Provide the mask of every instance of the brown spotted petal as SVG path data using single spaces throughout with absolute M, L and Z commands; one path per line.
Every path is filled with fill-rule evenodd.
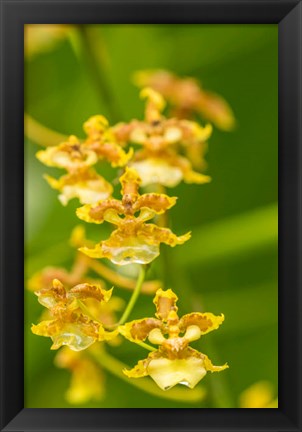
M 199 327 L 200 331 L 200 335 L 203 335 L 217 329 L 221 325 L 224 320 L 224 315 L 217 316 L 211 313 L 204 313 L 194 312 L 189 314 L 184 315 L 180 320 L 179 326 L 182 331 L 186 331 L 189 326 L 195 326 Z
M 125 172 L 120 178 L 120 182 L 122 186 L 121 193 L 124 197 L 124 195 L 129 195 L 133 196 L 133 201 L 135 201 L 139 196 L 139 187 L 141 183 L 141 180 L 138 174 L 135 169 L 127 167 L 126 168 Z
M 77 209 L 76 213 L 79 219 L 83 220 L 86 222 L 100 224 L 104 222 L 105 213 L 111 210 L 118 214 L 123 214 L 123 207 L 120 201 L 113 199 L 108 199 L 100 201 L 97 205 L 91 205 L 87 204 Z
M 189 232 L 181 236 L 175 235 L 170 229 L 158 227 L 157 225 L 151 224 L 144 224 L 141 228 L 139 234 L 146 239 L 149 244 L 157 244 L 164 243 L 172 247 L 183 243 L 190 239 L 191 233 Z
M 125 324 L 125 325 L 119 327 L 119 332 L 126 338 L 131 341 L 138 341 L 136 340 L 144 341 L 148 336 L 151 331 L 156 328 L 161 328 L 162 324 L 160 320 L 153 318 L 146 318 L 139 320 L 135 320 Z
M 56 306 L 57 303 L 62 302 L 67 302 L 67 298 L 66 291 L 62 283 L 57 279 L 53 279 L 51 288 L 46 288 L 36 291 L 35 294 L 37 295 L 39 303 L 46 307 L 46 308 L 50 309 Z
M 178 298 L 176 294 L 170 289 L 169 289 L 165 291 L 161 289 L 159 289 L 156 293 L 155 297 L 153 301 L 156 307 L 156 316 L 160 319 L 164 321 L 166 321 L 171 311 L 177 312 L 178 308 L 176 304 L 178 300 Z
M 140 196 L 136 202 L 133 207 L 135 211 L 139 210 L 143 208 L 153 209 L 157 214 L 162 214 L 176 204 L 177 197 L 170 197 L 164 194 L 148 193 Z
M 108 302 L 110 298 L 112 293 L 112 289 L 107 291 L 100 287 L 100 286 L 87 283 L 81 283 L 83 284 L 79 284 L 69 290 L 71 291 L 68 292 L 68 296 L 71 297 L 77 298 L 82 300 L 90 298 L 98 300 L 100 302 Z

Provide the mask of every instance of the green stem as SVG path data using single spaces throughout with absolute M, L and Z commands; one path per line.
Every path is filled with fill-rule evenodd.
M 90 353 L 98 364 L 109 372 L 130 385 L 139 389 L 153 396 L 176 401 L 183 403 L 191 403 L 198 402 L 203 399 L 205 393 L 202 388 L 189 389 L 181 388 L 174 388 L 165 392 L 161 390 L 148 378 L 129 378 L 124 375 L 123 371 L 127 366 L 104 351 L 97 354 L 91 351 Z
M 138 340 L 134 340 L 133 342 L 142 347 L 143 348 L 144 348 L 152 352 L 156 351 L 156 348 L 155 348 L 148 344 Z
M 105 68 L 106 59 L 104 55 L 105 51 L 100 39 L 96 33 L 94 28 L 89 25 L 79 25 L 78 27 L 79 35 L 81 39 L 83 47 L 83 53 L 86 54 L 86 61 L 89 68 L 90 74 L 94 82 L 96 90 L 98 91 L 100 98 L 104 101 L 107 106 L 111 122 L 115 122 L 119 121 L 121 117 L 116 106 L 116 102 Z
M 146 268 L 143 264 L 140 268 L 140 272 L 137 281 L 136 285 L 129 302 L 124 312 L 117 325 L 117 326 L 120 325 L 124 324 L 127 320 L 134 306 L 141 291 L 142 285 L 144 281 L 146 273 Z

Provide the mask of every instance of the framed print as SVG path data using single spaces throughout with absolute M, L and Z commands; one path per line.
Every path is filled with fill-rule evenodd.
M 1 184 L 1 306 L 1 431 L 65 430 L 108 431 L 141 430 L 249 430 L 300 431 L 301 389 L 301 212 L 301 1 L 296 1 L 144 1 L 37 1 L 1 0 L 1 97 L 2 101 Z

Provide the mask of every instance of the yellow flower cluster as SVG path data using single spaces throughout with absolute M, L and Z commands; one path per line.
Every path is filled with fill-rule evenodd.
M 144 119 L 109 126 L 108 121 L 101 115 L 94 116 L 84 123 L 85 138 L 81 140 L 72 135 L 64 142 L 37 152 L 37 158 L 47 166 L 64 169 L 67 173 L 58 179 L 45 175 L 49 184 L 60 192 L 59 197 L 62 204 L 66 205 L 70 199 L 77 198 L 82 205 L 76 211 L 77 217 L 85 222 L 96 224 L 109 223 L 115 227 L 107 239 L 98 240 L 97 244 L 87 240 L 82 227 L 76 227 L 71 236 L 71 245 L 79 249 L 70 272 L 62 267 L 47 267 L 32 276 L 28 286 L 37 295 L 39 303 L 47 309 L 38 325 L 32 325 L 32 332 L 37 335 L 50 337 L 53 343 L 51 349 L 60 349 L 55 361 L 58 367 L 70 369 L 72 375 L 70 387 L 66 395 L 70 403 L 84 403 L 90 399 L 101 397 L 104 391 L 103 374 L 96 362 L 101 363 L 105 345 L 94 342 L 118 344 L 122 336 L 128 340 L 152 351 L 145 360 L 140 360 L 132 370 L 124 369 L 124 374 L 131 379 L 149 375 L 162 390 L 167 390 L 179 383 L 192 389 L 209 372 L 217 372 L 226 369 L 228 365 L 214 366 L 206 355 L 192 348 L 190 344 L 221 325 L 224 320 L 224 315 L 216 316 L 211 313 L 192 312 L 179 318 L 177 311 L 177 296 L 171 289 L 163 290 L 161 281 L 144 281 L 147 265 L 160 255 L 160 247 L 162 243 L 173 247 L 189 240 L 191 232 L 178 236 L 169 228 L 166 214 L 176 203 L 177 197 L 166 195 L 164 187 L 175 187 L 180 182 L 201 184 L 210 182 L 210 177 L 194 169 L 204 167 L 207 142 L 212 133 L 212 125 L 203 126 L 183 116 L 165 117 L 163 113 L 166 104 L 163 95 L 177 107 L 183 110 L 179 87 L 184 84 L 174 76 L 162 73 L 153 75 L 139 74 L 139 81 L 148 84 L 141 92 L 141 97 L 146 100 Z M 140 293 L 151 294 L 156 291 L 154 302 L 156 309 L 155 317 L 138 319 L 126 322 Z M 118 168 L 118 179 L 121 185 L 121 199 L 113 197 L 113 185 L 100 175 L 97 169 L 102 161 L 106 161 L 114 168 Z M 129 264 L 140 264 L 140 272 L 136 283 L 130 279 L 95 260 L 95 258 L 109 260 L 119 268 Z M 118 297 L 111 298 L 112 289 L 107 290 L 105 281 L 90 276 L 91 270 L 116 286 L 130 289 L 132 294 L 128 304 L 124 310 L 124 302 Z M 207 118 L 217 124 L 230 126 L 230 113 L 220 100 L 220 109 L 209 110 L 210 103 L 206 104 L 208 111 Z M 195 111 L 197 102 L 188 98 L 187 111 Z M 199 96 L 199 112 L 206 94 L 196 90 Z M 122 316 L 117 320 L 115 315 L 123 310 Z M 147 345 L 146 340 L 157 347 Z
M 212 128 L 210 124 L 204 127 L 195 122 L 184 119 L 172 118 L 166 118 L 161 114 L 165 106 L 165 102 L 161 94 L 149 88 L 144 88 L 140 95 L 147 100 L 144 120 L 133 120 L 128 123 L 122 123 L 109 127 L 108 121 L 101 115 L 94 116 L 84 123 L 84 130 L 86 134 L 86 139 L 82 141 L 73 135 L 65 142 L 37 153 L 38 159 L 47 166 L 66 169 L 67 174 L 58 179 L 48 176 L 44 176 L 50 185 L 61 192 L 59 198 L 62 204 L 66 205 L 71 198 L 78 198 L 81 204 L 92 204 L 111 196 L 113 188 L 93 167 L 99 160 L 106 160 L 114 167 L 122 167 L 127 164 L 136 170 L 141 179 L 141 187 L 158 184 L 169 187 L 173 187 L 183 180 L 188 183 L 206 183 L 210 181 L 210 177 L 192 170 L 193 165 L 200 168 L 205 165 L 204 156 L 207 147 L 206 143 L 212 132 Z M 130 144 L 142 147 L 134 151 L 131 147 L 126 154 L 124 147 Z

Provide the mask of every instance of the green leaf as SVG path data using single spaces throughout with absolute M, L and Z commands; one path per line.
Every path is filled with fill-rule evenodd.
M 232 258 L 257 252 L 261 248 L 276 248 L 278 237 L 278 208 L 276 203 L 272 205 L 222 220 L 205 225 L 194 229 L 190 240 L 174 252 L 178 264 L 184 266 L 191 266 L 208 263 L 227 258 Z

